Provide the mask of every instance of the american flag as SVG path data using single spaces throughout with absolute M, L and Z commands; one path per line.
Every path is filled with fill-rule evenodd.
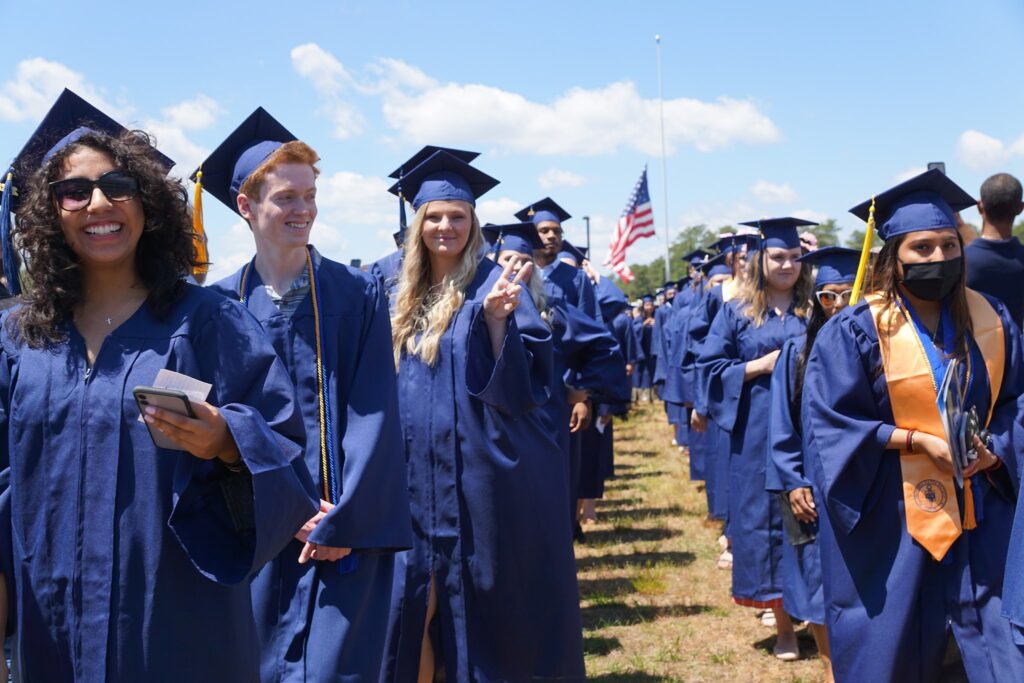
M 627 248 L 639 239 L 655 235 L 653 215 L 648 188 L 647 171 L 645 167 L 631 194 L 623 213 L 617 223 L 614 235 L 604 264 L 612 269 L 625 282 L 631 282 L 634 276 L 625 261 Z

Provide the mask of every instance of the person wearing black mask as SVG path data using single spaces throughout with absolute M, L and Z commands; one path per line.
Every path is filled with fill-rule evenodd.
M 1002 302 L 966 287 L 962 244 L 954 212 L 975 205 L 975 200 L 937 169 L 908 180 L 850 211 L 870 224 L 874 213 L 884 243 L 865 289 L 865 301 L 853 303 L 822 327 L 807 362 L 801 409 L 817 449 L 809 471 L 816 492 L 826 619 L 836 681 L 937 681 L 951 632 L 957 642 L 970 681 L 1024 681 L 1024 650 L 1015 644 L 1011 623 L 1000 614 L 1012 602 L 1014 625 L 1024 624 L 1024 600 L 1010 601 L 1010 597 L 1023 595 L 1019 569 L 1004 572 L 1020 464 L 1024 459 L 1024 443 L 1014 435 L 1024 411 L 1017 398 L 1024 392 L 1021 334 Z M 972 410 L 991 439 L 956 436 Z M 948 409 L 951 396 L 957 396 L 963 409 Z M 952 415 L 957 432 L 946 425 Z

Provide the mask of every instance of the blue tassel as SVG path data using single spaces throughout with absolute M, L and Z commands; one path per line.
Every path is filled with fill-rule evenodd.
M 8 170 L 3 186 L 2 199 L 0 199 L 0 247 L 2 247 L 2 258 L 4 273 L 7 278 L 9 292 L 16 297 L 21 293 L 19 274 L 14 256 L 14 248 L 11 233 L 11 202 L 13 194 L 13 170 Z

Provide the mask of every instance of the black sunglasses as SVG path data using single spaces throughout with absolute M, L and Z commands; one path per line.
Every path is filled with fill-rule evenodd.
M 84 178 L 69 178 L 49 183 L 51 191 L 61 208 L 66 211 L 78 211 L 87 207 L 90 203 L 95 188 L 99 187 L 108 200 L 114 202 L 122 202 L 132 200 L 138 195 L 139 185 L 137 180 L 122 170 L 112 170 L 102 175 L 94 181 Z

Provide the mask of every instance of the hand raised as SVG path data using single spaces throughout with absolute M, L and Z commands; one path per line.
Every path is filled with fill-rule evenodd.
M 483 305 L 485 315 L 492 320 L 505 320 L 518 306 L 520 296 L 523 288 L 521 282 L 529 275 L 533 268 L 532 262 L 525 263 L 512 278 L 512 263 L 510 262 L 504 268 L 501 275 L 485 298 Z

